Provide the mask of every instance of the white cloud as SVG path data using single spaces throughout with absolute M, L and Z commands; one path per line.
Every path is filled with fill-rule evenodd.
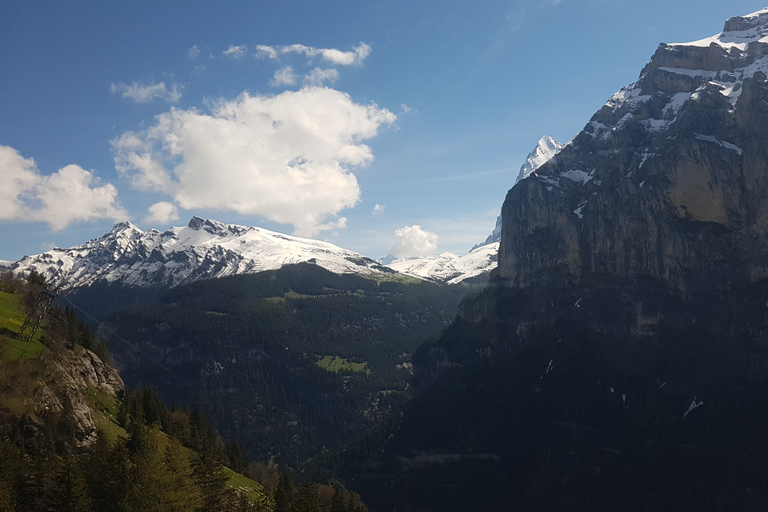
M 293 53 L 302 54 L 311 59 L 315 57 L 319 57 L 333 64 L 345 66 L 361 64 L 371 52 L 371 47 L 365 43 L 361 43 L 349 51 L 345 51 L 329 48 L 319 48 L 311 47 L 301 44 L 297 44 L 282 46 L 277 46 L 257 45 L 256 58 L 263 58 L 278 59 L 280 54 L 285 55 Z
M 286 66 L 276 71 L 270 84 L 276 87 L 279 87 L 287 85 L 292 85 L 295 83 L 296 79 L 293 68 L 290 66 Z
M 142 220 L 142 223 L 153 225 L 160 224 L 167 224 L 179 219 L 178 208 L 172 203 L 162 201 L 151 205 L 148 209 L 149 215 Z
M 389 250 L 389 255 L 393 256 L 400 259 L 429 256 L 435 253 L 437 248 L 438 235 L 422 229 L 420 225 L 404 226 L 394 232 L 400 239 L 398 243 Z
M 231 44 L 228 49 L 222 52 L 224 56 L 235 60 L 239 59 L 247 55 L 247 47 L 244 45 L 236 46 Z
M 278 59 L 278 54 L 276 49 L 270 46 L 264 45 L 257 45 L 256 50 L 256 54 L 254 55 L 258 58 Z
M 182 86 L 178 84 L 173 84 L 169 90 L 164 81 L 156 84 L 144 84 L 133 81 L 130 85 L 120 82 L 116 83 L 112 83 L 110 88 L 112 93 L 121 93 L 122 97 L 131 99 L 138 103 L 148 103 L 157 99 L 165 101 L 169 103 L 176 103 L 182 96 L 180 90 Z
M 378 215 L 376 216 L 383 215 L 385 212 L 385 205 L 375 204 L 373 209 L 372 211 L 372 215 Z
M 71 164 L 48 176 L 41 176 L 40 180 L 35 189 L 35 194 L 43 207 L 36 212 L 35 218 L 47 222 L 55 230 L 63 229 L 71 223 L 76 222 L 85 222 L 103 218 L 127 218 L 127 213 L 117 203 L 117 190 L 111 183 L 98 187 L 91 186 L 98 184 L 98 179 L 90 172 L 77 165 Z
M 188 50 L 187 54 L 190 58 L 194 60 L 195 59 L 199 56 L 201 52 L 200 48 L 196 45 L 194 45 Z
M 0 219 L 19 221 L 45 221 L 55 230 L 60 230 L 75 222 L 85 222 L 105 218 L 124 221 L 128 216 L 117 200 L 117 189 L 110 183 L 98 187 L 98 180 L 93 173 L 73 164 L 68 165 L 49 175 L 41 175 L 33 159 L 25 159 L 13 147 L 0 145 L 0 170 L 4 178 L 3 187 L 0 188 Z
M 0 145 L 0 174 L 2 178 L 0 189 L 0 219 L 16 219 L 22 216 L 24 205 L 22 195 L 32 189 L 39 179 L 39 175 L 34 160 L 23 158 L 19 152 L 8 146 Z
M 233 100 L 222 100 L 212 105 L 210 115 L 194 110 L 173 109 L 156 117 L 156 125 L 140 132 L 127 132 L 112 142 L 117 170 L 138 189 L 168 193 L 180 207 L 186 209 L 230 210 L 243 214 L 260 215 L 275 222 L 292 224 L 299 235 L 312 236 L 323 230 L 344 227 L 345 218 L 337 218 L 339 211 L 356 205 L 360 194 L 357 179 L 350 169 L 370 163 L 373 157 L 371 150 L 363 141 L 376 136 L 380 126 L 393 123 L 396 118 L 394 114 L 373 104 L 363 105 L 353 102 L 347 94 L 328 88 L 309 87 L 296 91 L 286 91 L 276 96 L 252 96 L 245 92 Z
M 312 86 L 323 86 L 326 82 L 333 83 L 339 78 L 339 72 L 334 69 L 326 69 L 314 68 L 304 79 L 304 84 Z

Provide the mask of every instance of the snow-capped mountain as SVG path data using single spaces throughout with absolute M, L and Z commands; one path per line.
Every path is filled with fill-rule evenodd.
M 523 179 L 527 177 L 544 164 L 551 160 L 564 146 L 564 145 L 552 137 L 544 135 L 538 142 L 535 148 L 529 152 L 525 161 L 522 165 L 516 178 L 515 185 Z M 471 251 L 488 244 L 496 243 L 500 242 L 501 236 L 501 216 L 498 216 L 495 227 L 491 235 L 483 242 L 474 246 Z
M 13 271 L 24 274 L 34 269 L 46 277 L 47 282 L 65 291 L 98 283 L 110 284 L 115 283 L 135 287 L 154 286 L 171 287 L 204 279 L 272 270 L 288 264 L 311 262 L 335 273 L 382 274 L 391 270 L 360 254 L 336 246 L 330 243 L 285 235 L 260 228 L 235 225 L 193 217 L 186 227 L 174 227 L 165 232 L 152 229 L 144 231 L 127 222 L 116 224 L 110 233 L 81 245 L 66 249 L 57 248 L 39 255 L 25 257 L 13 265 Z
M 453 253 L 445 253 L 418 258 L 404 259 L 399 260 L 389 256 L 381 262 L 402 273 L 420 278 L 454 284 L 488 273 L 497 266 L 499 244 L 501 236 L 501 216 L 498 216 L 493 233 L 482 243 L 475 245 L 466 255 L 460 256 Z M 535 148 L 529 153 L 518 174 L 515 184 L 528 176 L 545 163 L 551 160 L 554 156 L 564 145 L 550 136 L 543 136 L 538 142 Z
M 498 243 L 492 243 L 475 248 L 465 255 L 461 256 L 447 252 L 437 255 L 412 259 L 394 260 L 386 265 L 402 273 L 428 280 L 457 284 L 485 273 L 489 273 L 497 265 Z
M 527 177 L 537 169 L 550 160 L 564 147 L 564 144 L 549 136 L 545 135 L 538 142 L 536 146 L 528 155 L 520 170 L 515 182 L 516 184 Z
M 720 34 L 691 43 L 661 44 L 635 82 L 615 93 L 563 150 L 510 190 L 502 209 L 502 242 L 499 255 L 499 276 L 506 282 L 523 286 L 544 275 L 575 281 L 582 275 L 647 276 L 687 290 L 700 285 L 701 275 L 732 290 L 741 279 L 747 284 L 768 277 L 768 144 L 768 8 L 728 20 Z

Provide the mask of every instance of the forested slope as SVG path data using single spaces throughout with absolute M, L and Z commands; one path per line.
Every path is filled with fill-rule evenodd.
M 326 448 L 338 447 L 377 423 L 384 412 L 404 401 L 411 374 L 410 355 L 424 339 L 439 334 L 449 323 L 462 296 L 473 290 L 468 287 L 447 287 L 415 280 L 379 282 L 354 275 L 338 275 L 308 263 L 262 273 L 202 281 L 168 291 L 157 304 L 126 308 L 105 318 L 109 346 L 128 385 L 151 385 L 167 401 L 179 404 L 199 401 L 224 437 L 240 439 L 252 458 L 296 465 Z

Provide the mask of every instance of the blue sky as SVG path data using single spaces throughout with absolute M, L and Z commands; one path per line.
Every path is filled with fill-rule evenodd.
M 526 155 L 544 134 L 568 142 L 615 91 L 634 81 L 660 42 L 689 42 L 719 33 L 727 17 L 752 13 L 766 6 L 754 0 L 657 0 L 369 1 L 151 1 L 76 2 L 3 0 L 0 11 L 0 259 L 12 260 L 56 246 L 69 247 L 108 232 L 116 220 L 129 220 L 143 229 L 184 225 L 194 215 L 323 239 L 375 258 L 384 257 L 395 244 L 463 254 L 490 233 L 506 193 Z

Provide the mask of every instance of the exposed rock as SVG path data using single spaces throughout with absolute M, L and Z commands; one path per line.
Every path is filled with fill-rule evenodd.
M 6 388 L 4 395 L 9 402 L 0 401 L 0 407 L 6 415 L 15 416 L 25 425 L 17 432 L 24 444 L 39 444 L 42 436 L 49 435 L 51 421 L 60 425 L 67 425 L 68 434 L 72 436 L 76 445 L 86 447 L 95 441 L 95 434 L 99 421 L 97 415 L 108 422 L 109 413 L 102 409 L 106 403 L 122 397 L 125 391 L 124 384 L 116 369 L 105 363 L 94 353 L 77 345 L 72 350 L 60 348 L 34 360 L 25 362 L 31 377 L 37 381 L 29 388 L 29 381 L 23 379 L 15 382 L 5 382 Z
M 660 278 L 684 292 L 691 279 L 700 280 L 703 276 L 722 287 L 738 282 L 750 283 L 768 276 L 768 146 L 763 135 L 768 132 L 768 85 L 762 69 L 768 67 L 765 42 L 761 38 L 768 22 L 765 12 L 727 22 L 725 34 L 687 45 L 661 45 L 641 74 L 639 81 L 615 94 L 574 139 L 550 161 L 509 191 L 503 207 L 499 276 L 511 286 L 528 286 L 540 280 L 575 282 L 587 275 Z M 747 27 L 760 34 L 728 33 L 730 29 Z

